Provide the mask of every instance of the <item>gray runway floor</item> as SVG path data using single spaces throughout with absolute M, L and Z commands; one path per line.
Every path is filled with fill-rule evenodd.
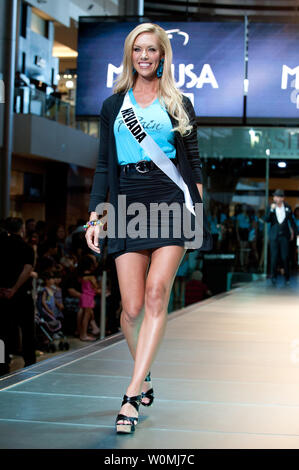
M 133 368 L 133 362 L 123 336 L 119 334 L 81 349 L 37 364 L 0 380 L 0 449 L 22 448 L 65 449 L 176 449 L 299 448 L 299 281 L 293 278 L 289 288 L 279 284 L 275 289 L 265 281 L 258 281 L 170 314 L 165 337 L 152 368 L 152 381 L 156 397 L 153 406 L 147 408 L 140 406 L 140 421 L 133 435 L 116 435 L 114 423 Z

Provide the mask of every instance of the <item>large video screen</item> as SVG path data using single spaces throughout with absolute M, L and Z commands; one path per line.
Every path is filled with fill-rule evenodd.
M 158 24 L 167 31 L 173 50 L 173 73 L 177 87 L 190 98 L 195 108 L 197 116 L 208 117 L 242 117 L 243 113 L 244 48 L 244 22 L 159 22 Z M 77 99 L 76 113 L 78 117 L 98 116 L 101 108 L 102 102 L 113 93 L 113 83 L 121 71 L 124 41 L 129 32 L 140 23 L 114 22 L 104 22 L 82 17 L 79 24 Z
M 247 102 L 247 117 L 254 118 L 299 118 L 299 29 L 298 25 L 290 24 L 250 23 L 249 28 L 248 55 L 248 74 L 249 84 Z

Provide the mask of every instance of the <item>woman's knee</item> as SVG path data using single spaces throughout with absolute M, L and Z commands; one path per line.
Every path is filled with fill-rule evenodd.
M 163 312 L 167 306 L 168 293 L 169 289 L 163 282 L 155 282 L 147 285 L 145 291 L 145 303 L 146 311 L 152 315 L 158 315 Z
M 122 303 L 122 315 L 124 315 L 126 321 L 130 323 L 134 323 L 138 318 L 142 310 L 143 306 L 143 302 L 135 302 L 130 301 Z

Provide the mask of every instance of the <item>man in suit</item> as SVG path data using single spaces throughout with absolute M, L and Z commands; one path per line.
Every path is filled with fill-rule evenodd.
M 279 253 L 283 265 L 286 284 L 289 284 L 290 273 L 289 270 L 289 243 L 297 233 L 297 228 L 293 216 L 291 207 L 284 201 L 284 191 L 278 188 L 273 194 L 273 203 L 268 207 L 265 218 L 265 222 L 270 222 L 270 232 L 269 236 L 271 257 L 271 279 L 274 286 L 276 284 L 277 268 L 278 259 Z

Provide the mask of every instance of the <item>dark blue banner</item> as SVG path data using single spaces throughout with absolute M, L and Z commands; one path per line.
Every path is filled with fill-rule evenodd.
M 190 98 L 195 108 L 196 114 L 203 117 L 241 117 L 243 113 L 244 48 L 244 24 L 237 22 L 160 22 L 159 25 L 166 30 L 171 41 L 173 52 L 173 72 L 177 86 Z M 124 42 L 127 35 L 138 23 L 116 23 L 87 21 L 85 17 L 79 25 L 77 100 L 77 116 L 98 116 L 100 111 L 103 100 L 112 94 L 113 82 L 121 70 Z
M 249 83 L 247 103 L 247 117 L 278 118 L 299 118 L 299 26 L 294 24 L 249 23 L 249 30 L 248 61 L 248 75 Z

